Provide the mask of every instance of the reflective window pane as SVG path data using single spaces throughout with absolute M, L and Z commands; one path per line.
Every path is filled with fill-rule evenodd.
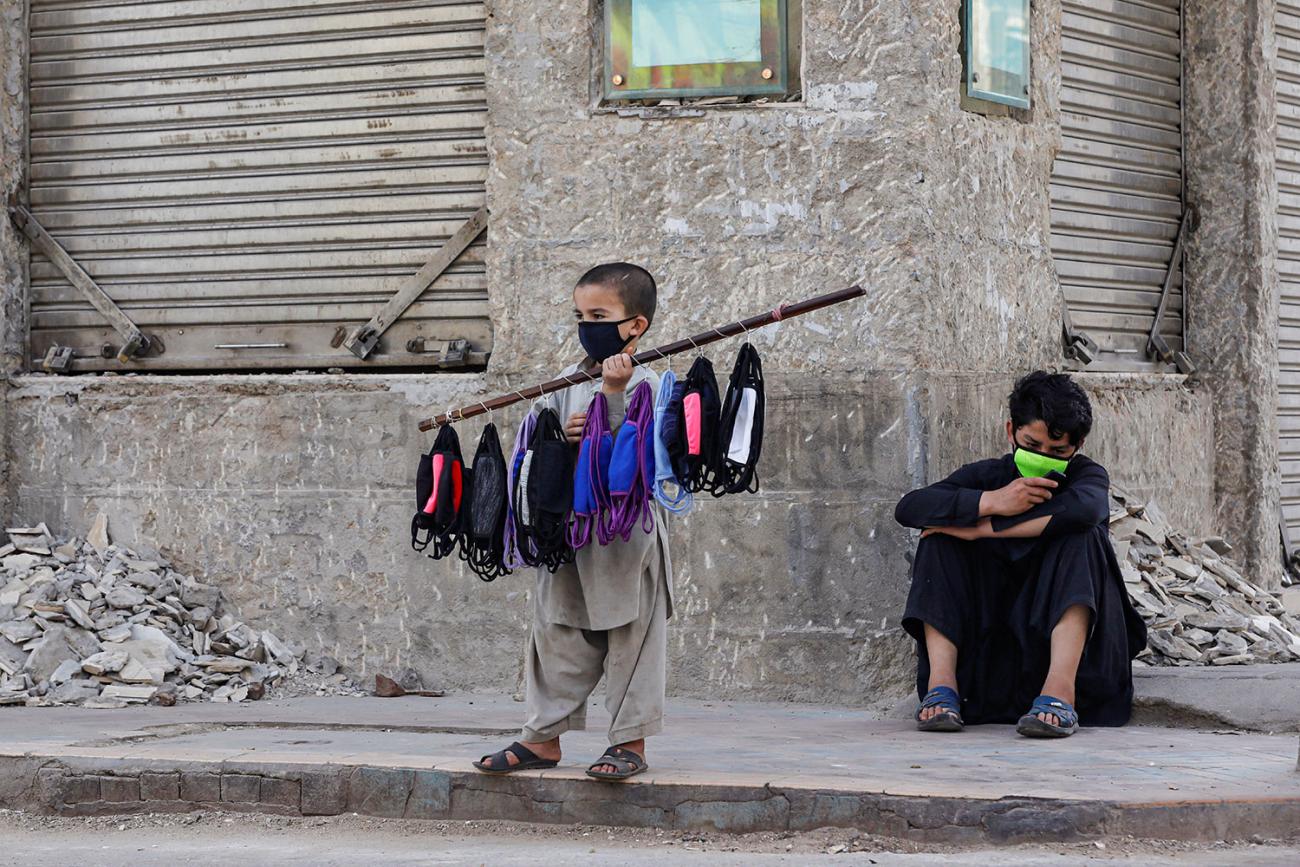
M 1029 32 L 1030 19 L 1029 0 L 966 0 L 967 15 L 965 32 L 967 77 L 967 94 L 972 97 L 1019 107 L 1029 107 L 1030 59 Z
M 639 99 L 649 97 L 784 94 L 788 85 L 786 0 L 606 0 L 604 93 L 607 99 Z

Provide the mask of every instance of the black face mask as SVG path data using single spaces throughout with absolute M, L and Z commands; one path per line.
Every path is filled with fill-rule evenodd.
M 619 332 L 619 326 L 633 320 L 637 316 L 631 316 L 617 322 L 579 322 L 578 326 L 580 343 L 591 359 L 599 364 L 608 358 L 621 352 L 635 336 L 624 339 Z

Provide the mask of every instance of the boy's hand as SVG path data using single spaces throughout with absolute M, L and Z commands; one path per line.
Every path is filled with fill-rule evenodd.
M 584 428 L 586 420 L 586 412 L 579 412 L 571 415 L 567 421 L 564 428 L 566 439 L 571 443 L 578 443 L 581 439 L 582 432 Z
M 602 391 L 607 395 L 623 394 L 631 377 L 633 370 L 631 356 L 625 353 L 620 353 L 607 358 L 602 365 Z
M 940 527 L 926 528 L 921 535 L 922 539 L 935 534 L 942 533 L 963 540 L 969 541 L 989 537 L 993 535 L 990 518 L 983 518 L 976 525 L 964 527 Z
M 1021 514 L 1033 507 L 1052 498 L 1052 490 L 1059 486 L 1056 482 L 1045 478 L 1023 477 L 1015 480 L 1002 488 L 984 492 L 980 500 L 979 515 L 984 516 L 1013 516 Z

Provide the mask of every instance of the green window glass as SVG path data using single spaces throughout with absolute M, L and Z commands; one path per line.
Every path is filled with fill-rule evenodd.
M 787 0 L 607 0 L 605 7 L 605 49 L 604 98 L 614 100 L 680 96 L 783 95 L 789 86 Z
M 966 0 L 965 33 L 966 79 L 967 95 L 974 98 L 1024 108 L 1029 108 L 1030 60 L 1029 30 L 1030 20 L 1029 0 Z

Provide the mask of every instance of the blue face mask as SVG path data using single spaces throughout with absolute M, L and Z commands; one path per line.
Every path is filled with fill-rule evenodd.
M 583 321 L 578 323 L 579 339 L 583 348 L 594 362 L 600 363 L 608 358 L 621 352 L 632 340 L 633 336 L 623 339 L 618 327 L 638 317 L 632 316 L 616 322 L 591 322 Z

